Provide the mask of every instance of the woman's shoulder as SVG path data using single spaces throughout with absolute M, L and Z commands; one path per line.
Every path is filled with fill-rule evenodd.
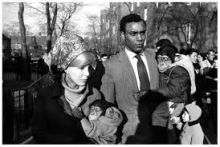
M 63 91 L 62 93 L 63 89 L 59 81 L 58 81 L 54 83 L 45 87 L 39 88 L 38 92 L 38 96 L 41 97 L 48 97 L 46 98 L 54 97 L 62 95 Z

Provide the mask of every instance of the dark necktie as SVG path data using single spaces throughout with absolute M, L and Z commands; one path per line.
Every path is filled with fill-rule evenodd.
M 137 64 L 137 68 L 140 81 L 140 90 L 142 91 L 151 89 L 150 88 L 150 84 L 148 75 L 147 70 L 139 54 L 138 54 L 134 57 L 136 57 L 138 61 Z

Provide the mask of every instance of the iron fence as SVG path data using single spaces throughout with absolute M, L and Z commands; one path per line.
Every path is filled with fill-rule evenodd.
M 45 75 L 28 86 L 26 87 L 22 87 L 18 89 L 16 89 L 4 91 L 3 98 L 3 143 L 6 144 L 15 144 L 23 142 L 25 140 L 31 136 L 31 132 L 30 125 L 33 112 L 33 106 L 38 93 L 39 89 L 44 87 L 50 85 L 52 81 L 47 79 L 49 74 Z

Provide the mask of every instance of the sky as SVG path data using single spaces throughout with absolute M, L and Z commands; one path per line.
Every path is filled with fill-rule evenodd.
M 71 19 L 72 20 L 77 24 L 77 29 L 81 31 L 80 33 L 82 33 L 81 35 L 87 32 L 88 19 L 87 16 L 90 15 L 96 15 L 100 16 L 100 12 L 101 10 L 106 8 L 109 7 L 109 3 L 107 2 L 97 2 L 91 1 L 93 2 L 84 2 L 88 5 L 82 7 L 82 8 L 75 13 L 74 14 Z M 18 22 L 18 5 L 16 4 L 12 4 L 10 1 L 10 4 L 9 4 L 5 2 L 3 3 L 2 4 L 2 26 L 7 25 L 14 22 Z M 24 20 L 26 25 L 27 23 L 30 27 L 31 25 L 31 32 L 37 33 L 39 30 L 38 25 L 39 21 L 45 21 L 46 23 L 46 17 L 43 15 L 36 14 L 36 11 L 32 9 L 27 9 L 27 7 L 24 11 Z M 35 2 L 34 5 L 35 7 L 40 6 L 42 6 L 37 2 Z M 42 18 L 37 18 L 40 16 L 42 16 Z M 34 11 L 35 13 L 32 12 Z

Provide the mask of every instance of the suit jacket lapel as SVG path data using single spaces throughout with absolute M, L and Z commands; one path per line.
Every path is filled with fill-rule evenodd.
M 122 62 L 120 63 L 123 63 L 123 67 L 121 68 L 124 68 L 126 76 L 127 74 L 128 76 L 128 77 L 131 82 L 132 83 L 130 83 L 135 91 L 138 91 L 138 88 L 136 79 L 134 71 L 132 66 L 126 53 L 124 49 L 121 53 L 121 57 L 118 59 Z

